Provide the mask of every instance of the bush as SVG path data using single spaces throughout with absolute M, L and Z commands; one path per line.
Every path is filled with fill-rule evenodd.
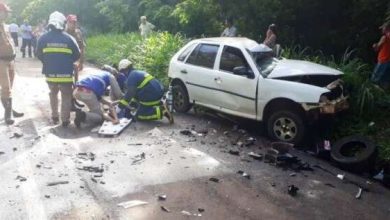
M 168 84 L 168 79 L 167 75 L 169 62 L 171 58 L 185 43 L 185 39 L 179 34 L 173 35 L 166 32 L 156 32 L 144 41 L 138 33 L 116 34 L 100 35 L 88 38 L 87 41 L 86 57 L 88 61 L 98 65 L 108 64 L 113 65 L 118 63 L 122 59 L 127 58 L 135 64 L 135 68 L 143 70 L 153 75 L 162 81 L 166 87 Z

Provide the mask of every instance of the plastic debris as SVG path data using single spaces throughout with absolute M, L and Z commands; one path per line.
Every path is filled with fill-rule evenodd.
M 262 160 L 263 156 L 263 155 L 252 152 L 251 152 L 247 154 L 249 155 L 247 156 L 249 156 L 256 160 Z
M 164 193 L 164 195 L 159 195 L 158 198 L 159 201 L 164 201 L 168 198 L 167 197 Z
M 16 178 L 16 180 L 19 180 L 21 182 L 27 181 L 27 178 L 26 178 L 22 176 L 19 176 L 19 174 Z
M 288 194 L 292 196 L 296 196 L 299 189 L 299 188 L 294 185 L 289 185 L 288 188 Z
M 203 212 L 206 210 L 203 208 L 198 208 L 198 211 L 202 213 Z
M 164 211 L 169 213 L 170 212 L 171 212 L 169 209 L 163 206 L 161 206 L 161 209 Z
M 140 206 L 148 204 L 147 202 L 139 200 L 132 200 L 130 201 L 124 202 L 117 204 L 117 205 L 122 207 L 126 209 L 128 208 L 132 208 L 138 206 Z
M 212 177 L 208 180 L 210 181 L 218 183 L 220 180 L 218 178 Z
M 59 181 L 55 182 L 51 182 L 46 185 L 48 186 L 52 186 L 64 184 L 69 184 L 69 181 Z
M 241 153 L 237 150 L 229 150 L 229 154 L 237 156 L 241 155 L 239 154 Z
M 82 168 L 78 168 L 76 169 L 90 172 L 92 172 L 100 173 L 104 172 L 104 169 L 102 168 L 91 166 L 83 166 Z
M 363 191 L 363 189 L 359 187 L 358 193 L 357 193 L 355 197 L 356 199 L 360 199 Z
M 186 215 L 184 216 L 189 216 L 193 215 L 189 212 L 184 210 L 180 212 L 182 213 L 180 214 Z
M 251 177 L 250 175 L 245 172 L 241 170 L 240 169 L 237 173 L 242 175 L 244 177 L 248 179 L 252 178 Z
M 345 176 L 344 174 L 338 174 L 337 177 L 338 179 L 343 180 L 344 180 Z

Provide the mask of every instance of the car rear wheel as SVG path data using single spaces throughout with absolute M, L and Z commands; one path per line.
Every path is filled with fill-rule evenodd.
M 298 113 L 293 111 L 283 110 L 281 111 L 276 111 L 271 113 L 267 121 L 267 127 L 268 133 L 271 138 L 275 140 L 286 142 L 297 144 L 302 142 L 304 136 L 305 130 L 305 125 L 302 116 Z
M 173 105 L 174 109 L 178 112 L 184 113 L 188 112 L 191 108 L 191 103 L 190 105 L 188 93 L 185 87 L 182 83 L 178 83 L 173 86 Z

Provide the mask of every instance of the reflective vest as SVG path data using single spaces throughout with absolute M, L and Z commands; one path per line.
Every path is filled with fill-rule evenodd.
M 47 82 L 56 83 L 73 83 L 73 74 L 74 68 L 73 64 L 79 59 L 80 55 L 80 50 L 74 38 L 60 30 L 51 30 L 51 31 L 41 36 L 38 41 L 37 48 L 37 57 L 41 60 L 43 64 L 42 73 L 46 75 Z

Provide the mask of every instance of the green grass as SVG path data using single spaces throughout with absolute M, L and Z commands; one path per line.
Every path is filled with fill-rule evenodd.
M 183 46 L 186 41 L 180 34 L 173 35 L 166 32 L 156 32 L 144 41 L 138 33 L 117 34 L 99 35 L 91 37 L 87 39 L 87 45 L 86 56 L 88 61 L 99 65 L 108 64 L 112 65 L 118 63 L 122 58 L 127 58 L 133 62 L 136 68 L 146 71 L 159 79 L 167 86 L 168 84 L 168 79 L 167 75 L 169 62 L 172 56 Z

